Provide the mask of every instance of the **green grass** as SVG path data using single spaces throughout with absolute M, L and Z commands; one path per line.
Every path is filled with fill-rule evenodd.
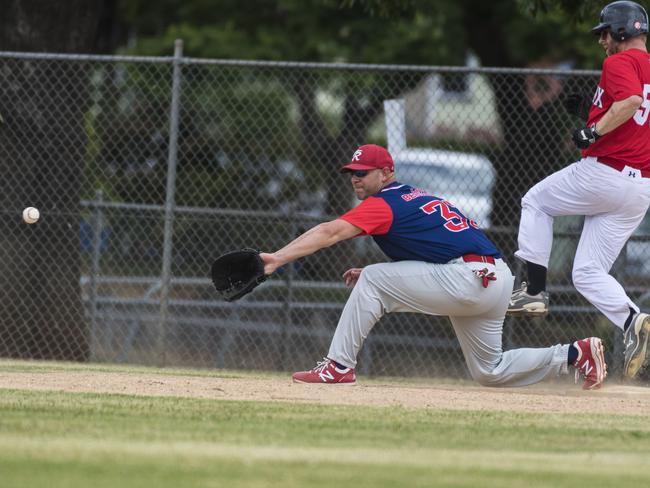
M 647 461 L 650 450 L 650 425 L 644 417 L 510 413 L 504 412 L 419 410 L 391 407 L 360 407 L 206 400 L 202 399 L 0 390 L 0 485 L 4 487 L 120 487 L 298 487 L 315 486 L 392 487 L 412 486 L 489 487 L 604 487 L 647 486 Z M 34 372 L 47 364 L 0 363 L 0 372 L 24 370 Z M 49 365 L 49 369 L 78 370 L 78 365 Z M 97 366 L 98 370 L 131 371 L 135 369 Z

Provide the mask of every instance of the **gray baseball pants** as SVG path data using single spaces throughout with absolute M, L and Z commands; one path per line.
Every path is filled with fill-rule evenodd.
M 357 362 L 357 356 L 366 338 L 373 327 L 386 312 L 412 312 L 449 316 L 472 377 L 481 384 L 487 386 L 520 386 L 532 384 L 567 371 L 568 345 L 557 345 L 545 348 L 524 348 L 502 352 L 502 332 L 505 315 L 515 279 L 506 263 L 499 259 L 494 264 L 475 262 L 466 263 L 460 258 L 445 264 L 437 264 L 413 261 L 374 264 L 364 268 L 343 310 L 328 353 L 329 358 L 347 367 L 354 368 Z M 481 280 L 472 271 L 484 268 L 495 272 L 497 279 L 484 288 Z

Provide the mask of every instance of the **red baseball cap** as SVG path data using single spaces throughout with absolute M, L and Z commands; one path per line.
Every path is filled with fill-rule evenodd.
M 383 147 L 373 144 L 368 144 L 359 147 L 352 156 L 351 161 L 339 171 L 344 172 L 359 170 L 369 170 L 387 168 L 394 172 L 394 162 L 389 152 Z

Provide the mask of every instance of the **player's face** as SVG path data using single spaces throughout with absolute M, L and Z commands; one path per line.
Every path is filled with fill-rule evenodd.
M 606 29 L 600 32 L 599 44 L 604 48 L 607 56 L 610 56 L 617 53 L 619 50 L 619 43 L 613 39 L 608 29 Z
M 368 197 L 373 195 L 381 190 L 385 185 L 389 178 L 388 170 L 382 169 L 372 169 L 374 170 L 360 171 L 355 171 L 351 172 L 351 181 L 356 198 L 360 200 L 364 200 Z

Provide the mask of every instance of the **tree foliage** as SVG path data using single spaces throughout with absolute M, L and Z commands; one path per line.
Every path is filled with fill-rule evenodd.
M 469 51 L 476 54 L 483 66 L 506 67 L 527 67 L 543 61 L 546 66 L 566 60 L 580 68 L 597 68 L 602 61 L 602 51 L 589 31 L 597 20 L 600 5 L 592 0 L 584 2 L 564 0 L 502 0 L 495 2 L 476 0 L 250 0 L 244 10 L 238 0 L 221 0 L 216 7 L 211 0 L 175 1 L 134 0 L 123 4 L 122 17 L 132 34 L 127 53 L 169 56 L 175 39 L 183 39 L 185 57 L 285 61 L 408 64 L 431 65 L 463 65 Z M 294 127 L 281 129 L 294 137 L 290 140 L 268 132 L 268 138 L 253 138 L 256 142 L 272 139 L 286 144 L 271 151 L 259 145 L 253 151 L 247 126 L 264 126 L 265 118 L 237 124 L 242 116 L 232 103 L 230 111 L 207 111 L 207 117 L 233 122 L 216 132 L 195 125 L 196 132 L 202 133 L 205 147 L 233 148 L 248 146 L 252 151 L 288 154 L 298 160 L 308 175 L 311 168 L 319 168 L 323 175 L 345 159 L 357 145 L 367 142 L 369 127 L 381 111 L 382 97 L 400 97 L 420 82 L 424 74 L 405 79 L 367 72 L 361 82 L 326 72 L 303 83 L 291 83 L 279 76 L 267 86 L 277 88 L 279 99 L 298 107 Z M 520 173 L 524 155 L 517 153 L 515 140 L 523 127 L 534 126 L 538 121 L 527 107 L 522 78 L 516 78 L 508 88 L 494 86 L 503 131 L 506 135 L 502 151 L 494 162 L 499 174 Z M 505 223 L 512 225 L 520 197 L 530 182 L 522 178 L 520 187 L 504 190 L 498 186 L 494 202 L 513 209 L 513 215 L 504 215 Z M 328 197 L 328 213 L 339 213 L 347 208 L 346 190 L 335 177 L 325 181 Z M 203 98 L 202 106 L 208 107 L 220 98 L 250 103 L 246 114 L 262 114 L 268 110 L 261 107 L 264 97 L 240 99 L 226 87 L 221 94 Z M 342 100 L 343 109 L 335 121 L 318 107 L 317 95 L 325 91 Z M 240 93 L 255 89 L 243 79 L 236 89 Z M 289 154 L 296 142 L 303 148 L 301 153 Z M 534 163 L 525 171 L 534 176 L 538 170 Z M 188 123 L 197 119 L 188 111 L 184 120 Z M 194 83 L 189 89 L 199 94 L 199 87 Z M 279 130 L 267 125 L 268 131 Z
M 426 11 L 400 10 L 396 15 L 375 17 L 361 2 L 348 6 L 332 0 L 254 0 L 247 2 L 247 9 L 241 9 L 241 2 L 234 0 L 221 0 L 216 9 L 214 2 L 207 0 L 195 0 L 191 2 L 137 0 L 125 4 L 124 19 L 131 27 L 137 41 L 134 49 L 137 53 L 168 55 L 175 38 L 184 39 L 186 55 L 208 58 L 283 60 L 287 61 L 389 63 L 458 64 L 464 61 L 463 43 L 449 42 L 451 38 L 458 40 L 464 36 L 459 21 L 460 11 L 455 2 L 448 0 L 436 1 L 437 16 L 426 15 Z

